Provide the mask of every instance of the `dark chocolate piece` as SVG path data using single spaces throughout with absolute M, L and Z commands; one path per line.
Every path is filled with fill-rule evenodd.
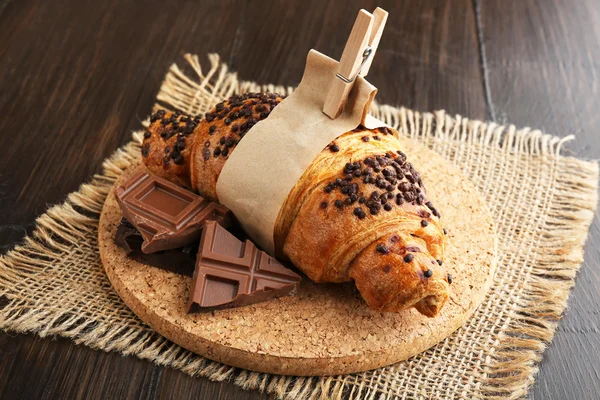
M 183 247 L 198 240 L 204 222 L 208 220 L 214 220 L 226 226 L 230 224 L 231 218 L 231 213 L 226 207 L 211 202 L 194 193 L 161 178 L 142 171 L 132 176 L 123 184 L 116 189 L 116 197 L 124 216 L 142 235 L 144 239 L 141 249 L 144 253 L 152 253 L 158 251 Z
M 194 312 L 242 306 L 251 304 L 290 294 L 300 281 L 301 277 L 259 249 L 249 240 L 242 242 L 216 222 L 206 221 L 203 229 L 188 304 L 188 312 Z
M 194 268 L 198 246 L 197 242 L 175 249 L 160 251 L 154 253 L 148 254 L 142 252 L 141 247 L 144 239 L 137 229 L 123 217 L 115 235 L 115 243 L 126 252 L 127 257 L 143 264 L 154 266 L 174 273 L 191 277 L 193 276 Z

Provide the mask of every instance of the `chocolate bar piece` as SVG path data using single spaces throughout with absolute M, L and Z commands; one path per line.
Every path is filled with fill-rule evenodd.
M 129 223 L 124 217 L 119 226 L 115 235 L 115 243 L 126 252 L 127 257 L 143 264 L 149 265 L 173 272 L 182 275 L 192 277 L 198 248 L 198 243 L 196 242 L 177 249 L 166 250 L 148 254 L 142 252 L 141 247 L 144 239 L 134 226 Z
M 244 242 L 239 240 L 232 234 L 215 222 L 207 221 L 203 228 L 200 245 L 196 259 L 196 268 L 194 272 L 188 305 L 188 311 L 193 312 L 247 305 L 290 294 L 300 281 L 301 277 L 259 249 L 249 239 Z
M 209 201 L 194 193 L 161 178 L 142 171 L 132 176 L 123 184 L 116 189 L 116 197 L 124 216 L 142 235 L 144 241 L 141 247 L 142 252 L 149 253 L 182 247 L 198 240 L 203 223 L 208 220 L 214 220 L 226 226 L 231 222 L 231 212 L 225 207 Z

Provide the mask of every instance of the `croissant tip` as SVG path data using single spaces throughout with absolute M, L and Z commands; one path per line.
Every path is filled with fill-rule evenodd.
M 437 316 L 444 305 L 447 299 L 447 295 L 443 294 L 439 294 L 435 295 L 430 295 L 425 297 L 415 304 L 415 308 L 422 314 L 430 318 Z

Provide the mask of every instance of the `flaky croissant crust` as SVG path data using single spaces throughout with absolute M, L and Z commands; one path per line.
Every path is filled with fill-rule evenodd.
M 386 128 L 371 130 L 361 127 L 340 136 L 321 151 L 287 196 L 277 219 L 274 235 L 277 256 L 287 258 L 315 282 L 341 282 L 353 280 L 367 304 L 375 310 L 396 312 L 413 307 L 426 316 L 435 316 L 446 302 L 451 278 L 444 270 L 445 231 L 440 223 L 440 213 L 428 199 L 422 179 L 401 150 L 396 131 Z M 271 110 L 283 99 L 280 95 L 267 93 L 252 93 L 233 97 L 217 105 L 202 118 L 161 111 L 153 115 L 142 145 L 142 155 L 147 166 L 152 172 L 183 186 L 191 187 L 207 198 L 217 201 L 216 183 L 224 163 L 248 130 L 261 119 L 267 118 Z
M 384 311 L 400 311 L 414 306 L 423 314 L 433 316 L 437 314 L 447 299 L 448 277 L 442 264 L 445 242 L 445 238 L 439 212 L 427 198 L 422 180 L 402 152 L 394 131 L 388 128 L 373 130 L 358 128 L 341 136 L 320 153 L 289 194 L 282 208 L 276 229 L 276 243 L 283 246 L 283 253 L 315 282 L 341 282 L 353 279 L 362 296 L 372 309 Z

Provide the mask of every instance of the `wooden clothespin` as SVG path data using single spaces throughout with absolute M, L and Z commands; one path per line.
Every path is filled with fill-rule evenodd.
M 333 119 L 337 118 L 344 110 L 347 100 L 348 95 L 353 86 L 358 75 L 366 76 L 370 67 L 381 37 L 388 15 L 386 11 L 378 7 L 372 14 L 364 10 L 360 10 L 357 17 L 341 57 L 336 77 L 330 87 L 324 105 L 323 112 Z

